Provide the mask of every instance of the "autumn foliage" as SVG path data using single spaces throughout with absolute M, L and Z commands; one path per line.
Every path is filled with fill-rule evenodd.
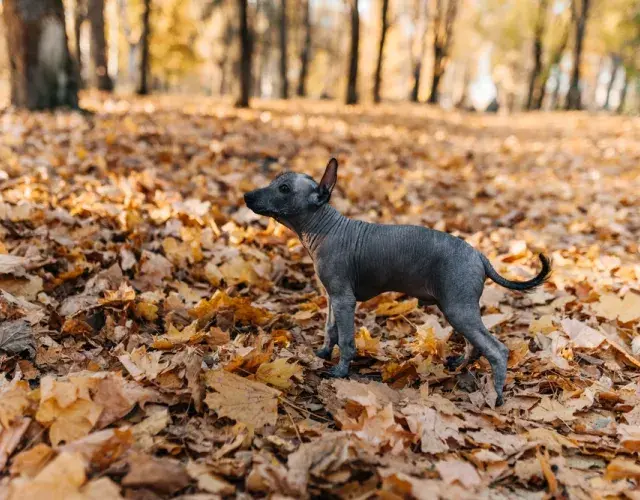
M 345 108 L 335 103 L 257 102 L 253 110 L 238 110 L 218 101 L 170 97 L 125 101 L 85 96 L 82 106 L 96 113 L 29 114 L 7 110 L 0 121 L 0 368 L 0 500 L 32 499 L 203 498 L 280 495 L 291 498 L 460 498 L 553 496 L 573 499 L 638 494 L 640 437 L 640 274 L 638 236 L 640 225 L 640 123 L 637 119 L 566 114 L 495 116 L 451 113 L 409 104 Z M 312 353 L 322 342 L 326 304 L 306 250 L 289 230 L 247 210 L 241 196 L 287 168 L 318 176 L 331 154 L 341 158 L 340 179 L 332 203 L 347 215 L 370 221 L 419 224 L 457 234 L 487 254 L 500 273 L 518 281 L 534 275 L 540 250 L 553 257 L 554 273 L 543 287 L 530 294 L 513 293 L 488 283 L 481 301 L 484 324 L 511 349 L 504 407 L 497 407 L 486 360 L 458 374 L 445 369 L 446 357 L 463 353 L 464 344 L 438 312 L 409 297 L 388 294 L 359 305 L 356 313 L 357 355 L 350 380 L 327 379 L 327 365 Z

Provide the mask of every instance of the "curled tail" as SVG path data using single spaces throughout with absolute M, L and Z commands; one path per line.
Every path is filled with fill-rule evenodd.
M 543 254 L 538 254 L 542 265 L 541 271 L 531 280 L 520 282 L 508 280 L 498 274 L 489 261 L 482 253 L 481 256 L 484 266 L 486 275 L 493 281 L 502 286 L 513 290 L 526 291 L 541 285 L 548 277 L 551 270 L 551 266 L 548 258 Z

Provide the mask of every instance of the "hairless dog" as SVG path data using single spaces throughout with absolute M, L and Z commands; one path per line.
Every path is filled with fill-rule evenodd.
M 338 162 L 332 157 L 319 184 L 308 175 L 290 172 L 279 175 L 269 186 L 246 193 L 244 197 L 248 207 L 258 214 L 272 217 L 295 232 L 312 257 L 315 269 L 328 295 L 328 311 L 324 346 L 315 353 L 320 357 L 329 360 L 335 345 L 340 347 L 340 361 L 329 372 L 334 377 L 348 377 L 350 363 L 355 354 L 354 317 L 356 301 L 364 301 L 384 292 L 393 291 L 419 298 L 428 305 L 437 305 L 454 329 L 465 337 L 472 347 L 467 363 L 483 355 L 491 365 L 498 405 L 502 404 L 509 352 L 505 345 L 492 335 L 482 323 L 479 302 L 486 277 L 506 288 L 523 291 L 531 289 L 543 283 L 551 271 L 548 259 L 540 253 L 542 269 L 534 279 L 522 282 L 510 281 L 499 275 L 485 256 L 463 240 L 446 233 L 417 226 L 373 224 L 345 217 L 328 204 L 337 179 Z

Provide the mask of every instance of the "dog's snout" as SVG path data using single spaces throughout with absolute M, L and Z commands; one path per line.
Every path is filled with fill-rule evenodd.
M 255 201 L 255 191 L 251 191 L 244 194 L 244 198 L 245 204 L 249 205 L 250 204 L 254 201 Z

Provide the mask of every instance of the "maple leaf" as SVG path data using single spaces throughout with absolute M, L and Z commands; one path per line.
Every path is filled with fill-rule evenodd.
M 287 358 L 279 358 L 272 362 L 261 364 L 256 372 L 256 380 L 266 383 L 283 390 L 290 388 L 292 384 L 291 378 L 296 377 L 301 377 L 303 370 L 297 363 L 288 363 Z
M 640 295 L 632 292 L 627 292 L 621 300 L 617 295 L 611 294 L 605 294 L 601 295 L 599 302 L 591 305 L 592 308 L 597 315 L 607 319 L 614 320 L 618 319 L 621 323 L 626 323 L 640 319 Z
M 31 404 L 29 397 L 29 384 L 25 381 L 16 381 L 6 385 L 0 389 L 0 423 L 2 427 L 7 428 L 18 419 L 24 415 L 25 411 Z
M 205 378 L 206 384 L 217 392 L 208 394 L 205 399 L 206 404 L 221 417 L 225 416 L 252 427 L 258 429 L 267 425 L 272 425 L 276 424 L 279 391 L 271 388 L 261 383 L 251 381 L 223 370 L 205 372 Z
M 174 325 L 169 325 L 167 333 L 156 338 L 153 346 L 158 349 L 170 348 L 176 345 L 189 343 L 190 344 L 195 344 L 200 342 L 206 337 L 207 332 L 197 330 L 198 322 L 196 320 L 181 330 L 178 330 Z
M 0 350 L 4 351 L 10 354 L 17 354 L 26 350 L 31 358 L 35 356 L 35 342 L 32 329 L 28 322 L 22 319 L 12 321 L 8 321 L 0 324 Z
M 564 406 L 558 401 L 546 396 L 544 396 L 538 405 L 530 412 L 529 417 L 532 419 L 547 422 L 552 422 L 556 420 L 560 420 L 565 422 L 574 420 L 575 418 L 574 413 L 575 409 Z
M 146 347 L 143 346 L 133 350 L 130 354 L 126 353 L 118 356 L 118 359 L 136 381 L 140 381 L 145 379 L 153 380 L 157 378 L 162 372 L 168 368 L 168 362 L 162 362 L 161 359 L 163 353 L 159 351 L 147 352 Z
M 210 300 L 202 300 L 192 309 L 188 312 L 191 316 L 203 322 L 210 320 L 221 308 L 228 308 L 233 310 L 236 320 L 243 322 L 254 323 L 258 325 L 262 325 L 268 322 L 272 316 L 268 311 L 254 307 L 250 303 L 247 299 L 236 297 L 230 297 L 224 292 L 218 289 Z
M 444 481 L 448 484 L 453 484 L 454 482 L 458 482 L 466 488 L 472 488 L 481 484 L 481 479 L 477 471 L 470 463 L 461 460 L 450 459 L 446 460 L 440 461 L 436 464 L 436 469 Z
M 459 431 L 464 422 L 456 416 L 443 414 L 435 409 L 424 405 L 410 404 L 401 411 L 406 417 L 409 429 L 420 438 L 421 444 L 421 450 L 425 453 L 438 453 L 445 452 L 449 450 L 448 440 L 450 439 L 461 444 L 465 441 Z
M 9 489 L 9 500 L 17 500 L 26 498 L 35 499 L 65 500 L 72 497 L 86 481 L 86 462 L 79 453 L 61 453 L 47 465 L 31 480 L 12 483 Z
M 381 316 L 394 316 L 405 315 L 413 311 L 417 307 L 418 303 L 418 299 L 412 299 L 401 302 L 392 301 L 388 302 L 384 302 L 378 305 L 376 309 L 376 315 Z
M 563 329 L 571 339 L 574 347 L 578 348 L 593 349 L 599 347 L 607 338 L 601 333 L 580 321 L 573 319 L 563 319 L 561 323 Z
M 355 342 L 357 350 L 359 355 L 365 356 L 370 355 L 377 355 L 380 351 L 380 340 L 376 338 L 372 338 L 371 334 L 366 327 L 361 327 L 357 332 L 355 336 Z

